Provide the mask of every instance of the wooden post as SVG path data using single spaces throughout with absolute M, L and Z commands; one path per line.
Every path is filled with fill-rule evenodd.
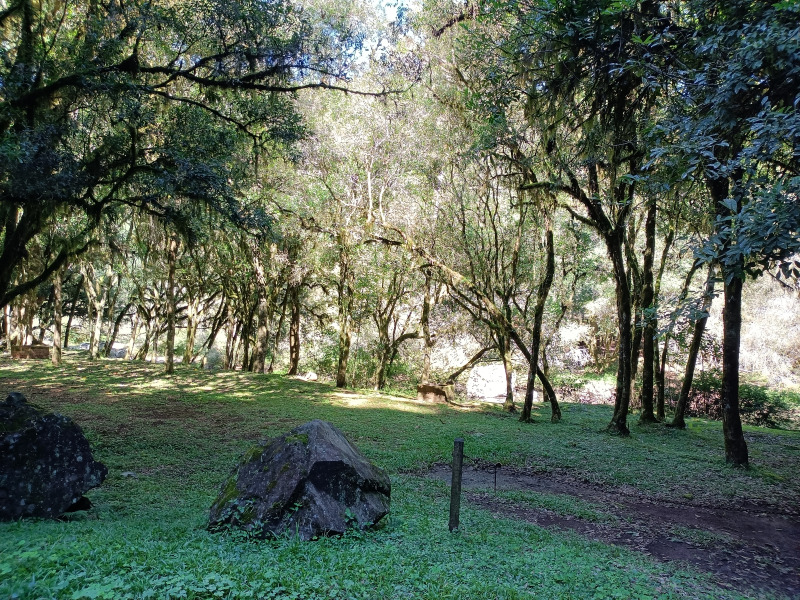
M 449 525 L 450 532 L 459 529 L 459 524 L 460 503 L 462 480 L 463 452 L 464 440 L 460 438 L 454 439 L 454 445 L 452 466 L 451 495 Z

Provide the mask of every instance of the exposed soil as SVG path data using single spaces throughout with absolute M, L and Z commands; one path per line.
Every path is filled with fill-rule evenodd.
M 683 502 L 670 502 L 650 497 L 630 487 L 608 487 L 587 483 L 565 474 L 499 467 L 481 462 L 464 467 L 462 479 L 465 500 L 499 516 L 527 521 L 545 527 L 571 531 L 591 539 L 633 548 L 663 561 L 678 561 L 711 574 L 720 585 L 746 593 L 761 591 L 800 599 L 800 507 L 790 507 L 783 513 L 757 506 L 732 506 L 721 499 L 718 504 Z M 516 490 L 570 496 L 592 504 L 603 517 L 596 520 L 561 514 L 523 502 L 517 502 L 498 496 L 495 491 L 495 474 L 497 492 Z M 426 475 L 450 483 L 451 466 L 437 464 Z

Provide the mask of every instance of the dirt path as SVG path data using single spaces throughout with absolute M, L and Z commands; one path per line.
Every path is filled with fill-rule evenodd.
M 495 494 L 495 465 L 479 464 L 464 467 L 462 482 L 466 501 L 504 517 L 524 520 L 541 526 L 568 530 L 592 539 L 633 548 L 664 561 L 679 561 L 711 574 L 721 585 L 747 593 L 758 590 L 800 599 L 800 507 L 787 507 L 786 513 L 765 512 L 763 507 L 751 506 L 711 505 L 686 502 L 667 502 L 647 496 L 631 488 L 615 488 L 586 483 L 564 474 L 542 473 L 505 467 L 496 470 L 496 491 L 527 491 L 567 496 L 593 504 L 603 518 L 595 520 L 562 514 L 524 502 L 510 500 Z M 450 465 L 435 465 L 426 475 L 449 482 L 451 477 Z

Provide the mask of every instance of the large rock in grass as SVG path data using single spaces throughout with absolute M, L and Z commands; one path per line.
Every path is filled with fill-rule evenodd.
M 240 528 L 260 537 L 298 534 L 300 539 L 307 540 L 322 536 L 342 534 L 350 527 L 365 529 L 377 523 L 390 511 L 390 480 L 382 470 L 374 466 L 330 423 L 315 419 L 265 444 L 255 446 L 248 451 L 223 486 L 210 511 L 209 529 L 215 530 L 227 527 Z
M 68 511 L 84 508 L 91 505 L 83 496 L 86 491 L 101 484 L 107 474 L 107 467 L 93 459 L 89 444 L 78 425 L 67 417 L 53 413 L 47 414 L 27 402 L 22 394 L 12 392 L 0 406 L 0 520 L 13 520 L 26 517 L 38 517 L 55 518 Z

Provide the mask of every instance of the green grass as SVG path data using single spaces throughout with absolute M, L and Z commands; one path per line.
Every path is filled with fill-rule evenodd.
M 732 543 L 732 538 L 722 533 L 705 531 L 696 527 L 676 526 L 670 527 L 670 534 L 673 540 L 678 541 L 686 542 L 697 546 L 710 548 L 721 545 L 726 545 Z
M 96 508 L 63 522 L 29 521 L 0 524 L 0 598 L 230 598 L 740 598 L 737 593 L 717 587 L 704 576 L 659 564 L 635 552 L 501 518 L 464 504 L 459 534 L 447 532 L 449 486 L 421 476 L 418 471 L 436 462 L 449 462 L 454 437 L 464 437 L 466 459 L 572 473 L 593 482 L 634 487 L 657 497 L 755 501 L 780 506 L 796 504 L 800 488 L 795 472 L 800 460 L 800 433 L 747 428 L 754 468 L 744 471 L 724 466 L 720 424 L 692 419 L 687 431 L 633 426 L 633 436 L 623 440 L 601 432 L 610 416 L 610 407 L 564 404 L 562 424 L 549 424 L 549 407 L 539 405 L 533 413 L 537 423 L 526 425 L 494 408 L 467 410 L 375 394 L 343 392 L 329 386 L 272 376 L 178 368 L 175 377 L 164 377 L 162 367 L 118 361 L 87 362 L 69 355 L 66 366 L 57 369 L 43 362 L 0 362 L 0 394 L 21 390 L 34 403 L 70 416 L 81 425 L 110 473 L 104 485 L 89 494 Z M 257 542 L 235 534 L 212 534 L 205 530 L 209 507 L 238 457 L 259 439 L 279 434 L 315 417 L 334 422 L 372 460 L 391 474 L 393 510 L 384 527 L 376 531 L 303 544 L 292 538 Z M 519 501 L 539 502 L 560 513 L 603 520 L 602 510 L 588 503 L 520 492 Z
M 603 510 L 602 506 L 563 494 L 546 493 L 523 490 L 497 491 L 496 496 L 510 500 L 521 506 L 548 510 L 565 517 L 573 517 L 592 522 L 616 523 L 619 519 Z

